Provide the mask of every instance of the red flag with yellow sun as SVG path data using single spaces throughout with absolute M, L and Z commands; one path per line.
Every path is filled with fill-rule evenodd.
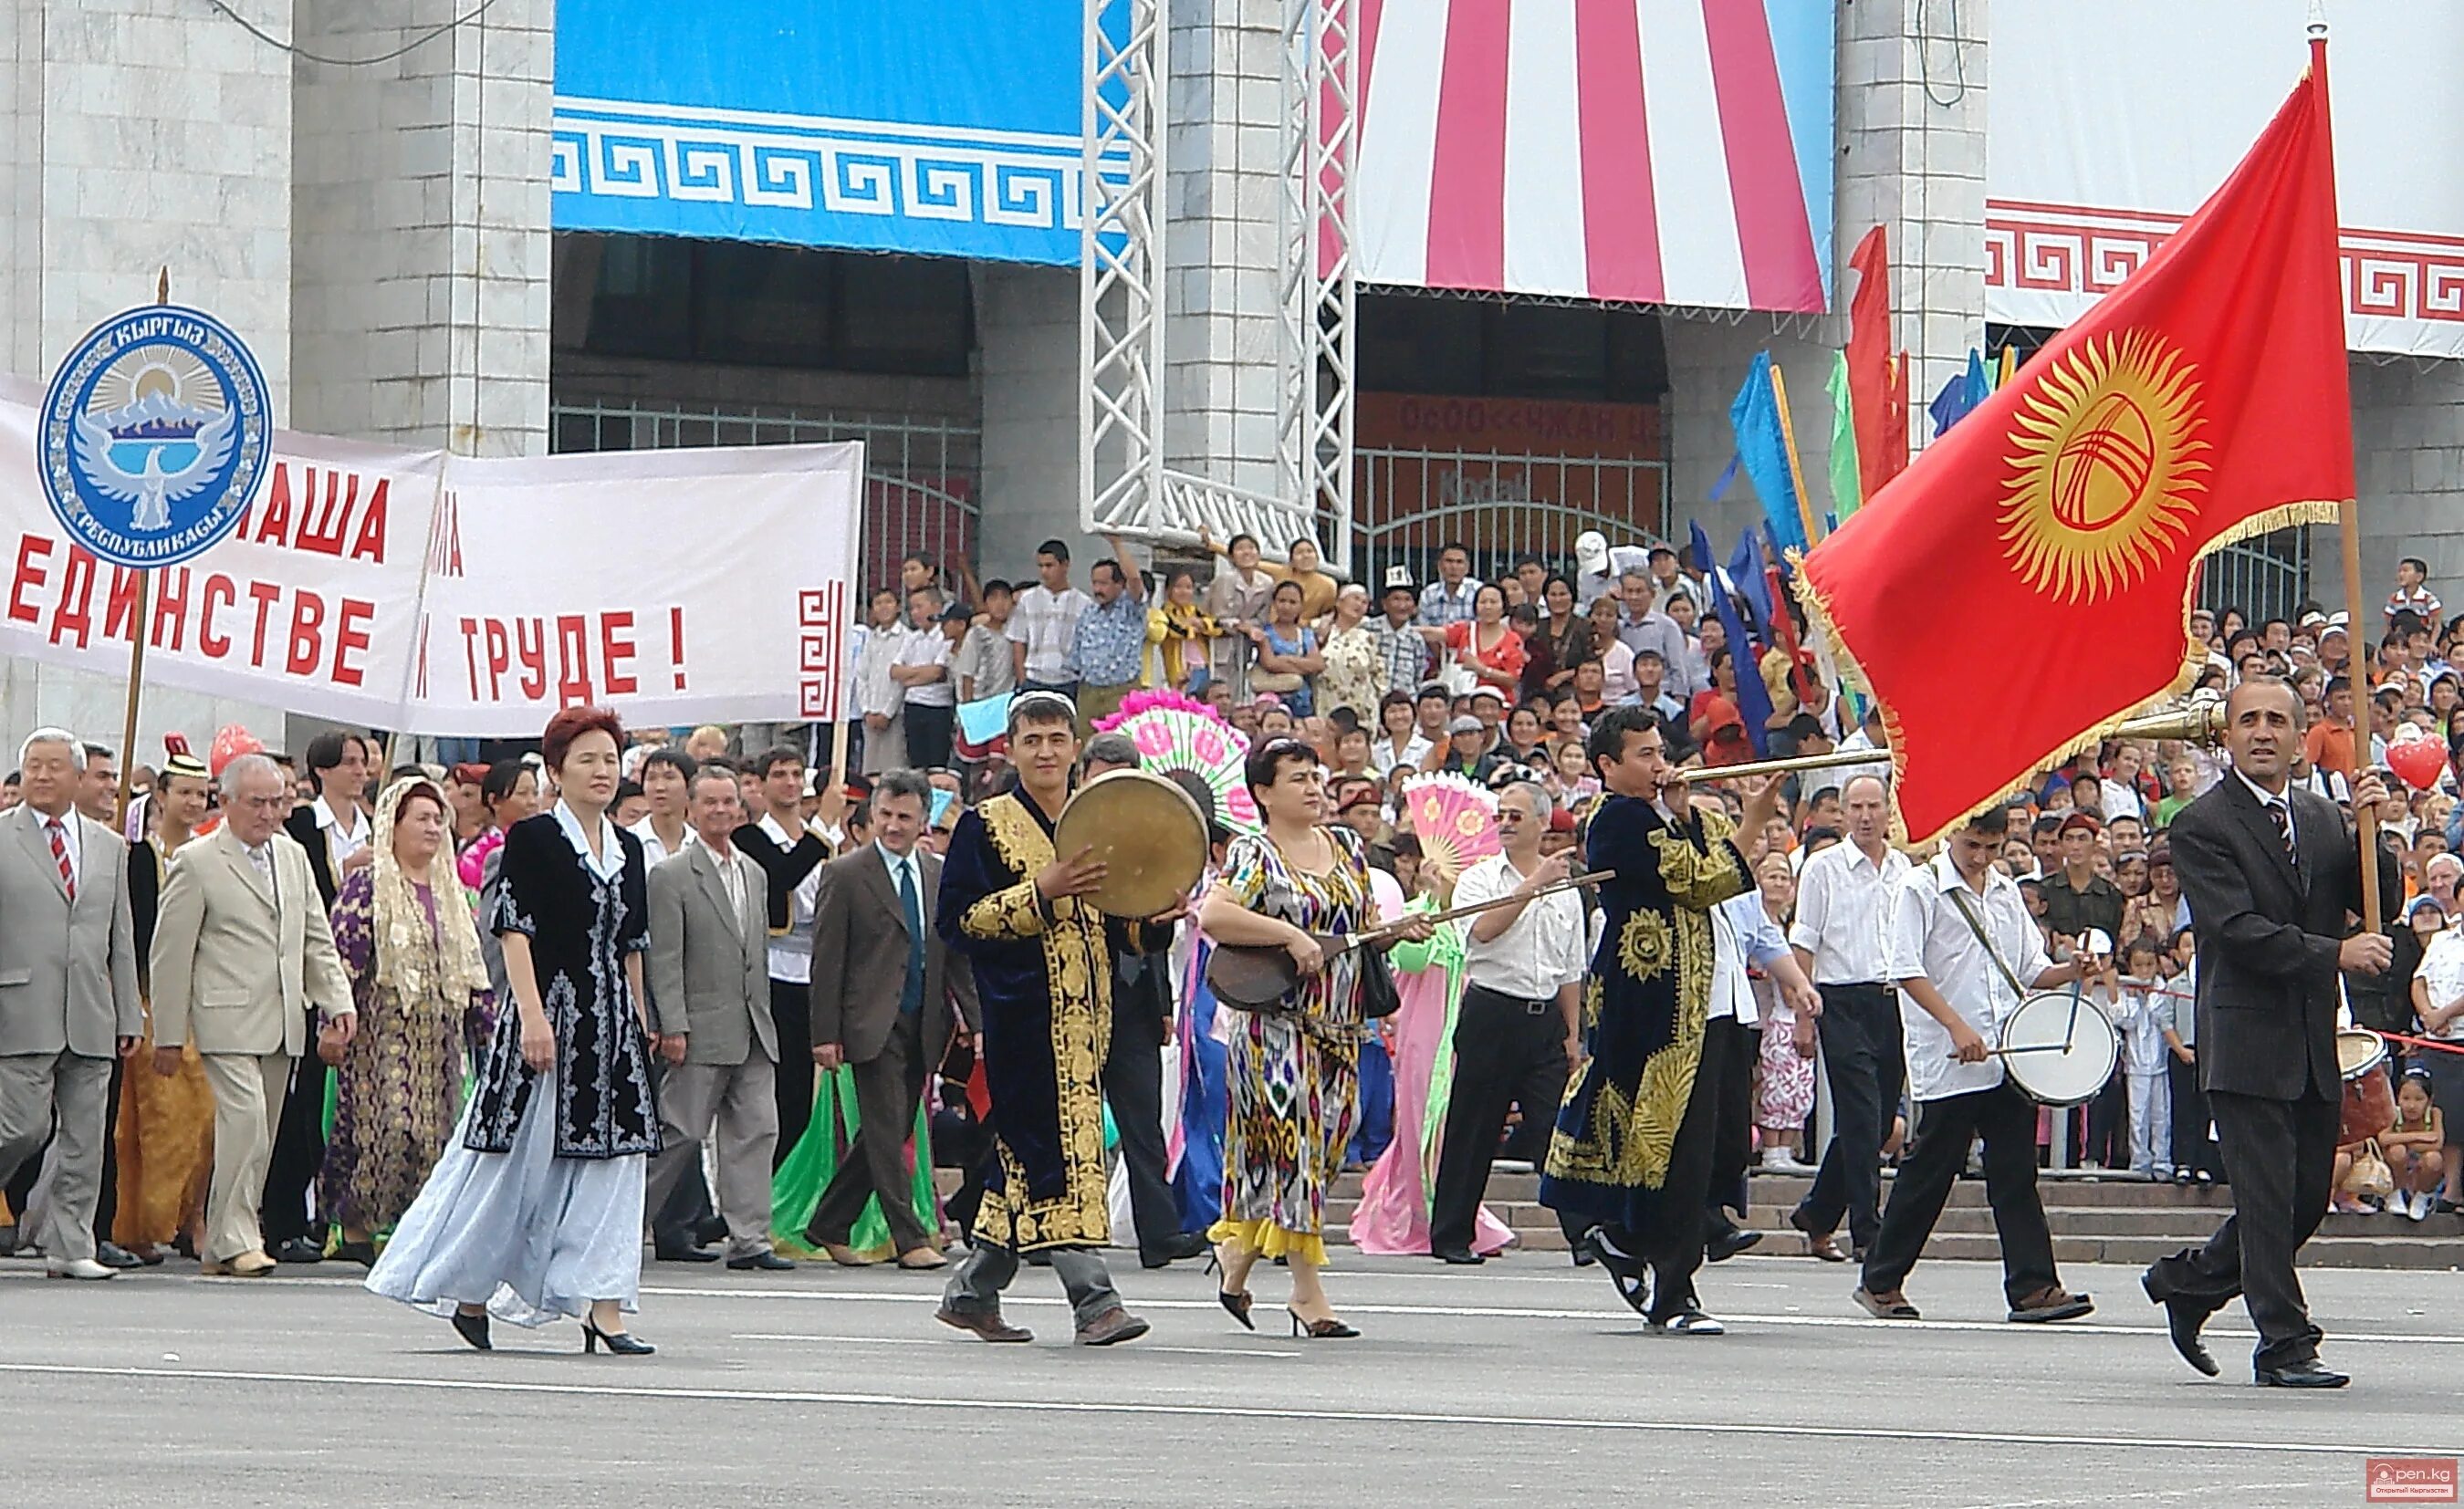
M 2199 558 L 2237 538 L 2335 515 L 2355 488 L 2323 44 L 2317 45 L 2309 72 L 2230 178 L 2127 281 L 2105 296 L 1802 559 L 1798 590 L 1837 648 L 1859 667 L 1883 711 L 1895 759 L 1900 827 L 1910 842 L 1927 841 L 2152 701 L 2188 689 L 2194 674 L 2187 619 Z

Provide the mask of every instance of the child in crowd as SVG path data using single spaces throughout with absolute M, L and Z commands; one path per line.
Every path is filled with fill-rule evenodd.
M 2131 1171 L 2137 1176 L 2168 1180 L 2173 1174 L 2168 1064 L 2172 1017 L 2161 969 L 2164 953 L 2154 937 L 2143 935 L 2128 942 L 2123 958 L 2123 973 L 2118 982 L 2120 1006 L 2116 1025 L 2121 1037 L 2122 1061 L 2127 1083 Z
M 2392 1127 L 2379 1138 L 2380 1148 L 2393 1177 L 2393 1191 L 2385 1207 L 2387 1213 L 2421 1220 L 2431 1214 L 2445 1173 L 2443 1117 L 2434 1102 L 2428 1074 L 2413 1071 L 2404 1076 L 2396 1091 L 2397 1118 Z

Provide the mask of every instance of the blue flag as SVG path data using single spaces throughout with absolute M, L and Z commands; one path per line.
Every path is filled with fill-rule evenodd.
M 1977 407 L 1991 391 L 1993 385 L 1988 374 L 1980 352 L 1974 347 L 1969 350 L 1967 370 L 1950 377 L 1927 407 L 1934 424 L 1934 438 L 1938 439 L 1961 419 Z
M 1774 542 L 1784 550 L 1811 548 L 1805 535 L 1771 378 L 1771 355 L 1758 351 L 1729 411 L 1738 459 L 1754 485 Z
M 1741 599 L 1749 614 L 1749 626 L 1756 637 L 1767 636 L 1773 613 L 1761 539 L 1753 526 L 1749 525 L 1741 533 L 1739 543 L 1727 561 L 1727 570 L 1732 581 L 1732 589 Z

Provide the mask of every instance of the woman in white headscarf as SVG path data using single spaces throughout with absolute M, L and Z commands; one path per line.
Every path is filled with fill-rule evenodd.
M 353 981 L 360 1029 L 346 1048 L 319 1047 L 339 1068 L 337 1101 L 319 1188 L 320 1209 L 343 1229 L 337 1256 L 373 1264 L 373 1234 L 393 1225 L 416 1197 L 440 1153 L 451 1142 L 460 1112 L 466 1042 L 486 1042 L 494 1005 L 471 907 L 456 875 L 451 840 L 452 816 L 445 792 L 425 777 L 410 776 L 390 785 L 380 798 L 373 832 L 374 863 L 347 877 L 335 902 L 331 920 L 337 948 Z

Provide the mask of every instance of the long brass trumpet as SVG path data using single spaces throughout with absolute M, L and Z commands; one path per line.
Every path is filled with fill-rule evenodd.
M 2220 697 L 2209 696 L 2191 700 L 2178 708 L 2127 720 L 2115 730 L 2112 736 L 2123 738 L 2211 742 L 2219 737 L 2225 726 L 2225 703 Z M 1829 753 L 1716 767 L 1685 768 L 1675 773 L 1677 779 L 1687 784 L 1744 777 L 1759 776 L 1887 760 L 1889 751 L 1868 749 Z

